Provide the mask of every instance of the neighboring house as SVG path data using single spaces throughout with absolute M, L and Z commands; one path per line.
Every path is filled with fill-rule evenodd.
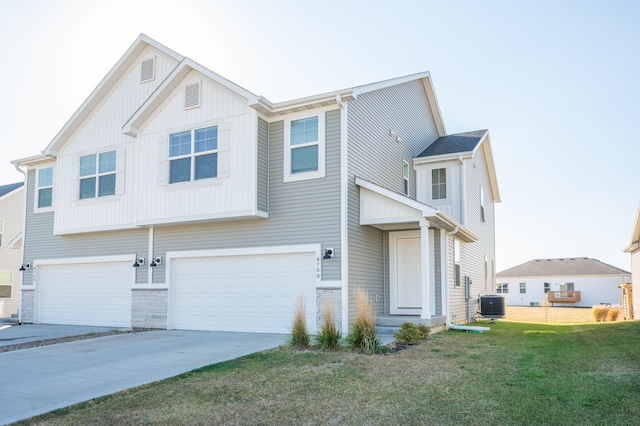
M 631 244 L 624 249 L 624 252 L 630 253 L 631 257 L 631 277 L 632 287 L 631 291 L 632 297 L 632 311 L 634 319 L 640 318 L 638 312 L 640 312 L 640 208 L 639 206 L 636 216 L 631 238 Z
M 24 221 L 24 197 L 23 182 L 5 185 L 0 185 L 0 318 L 8 318 L 18 313 L 20 289 L 20 273 L 22 249 L 22 236 Z
M 296 296 L 304 294 L 308 326 L 315 331 L 327 303 L 332 304 L 344 333 L 354 316 L 353 292 L 358 286 L 367 290 L 377 316 L 406 315 L 438 327 L 454 314 L 461 323 L 475 307 L 465 293 L 465 276 L 471 278 L 470 296 L 494 291 L 494 203 L 500 201 L 488 130 L 447 136 L 429 72 L 273 104 L 142 34 L 39 156 L 13 161 L 27 173 L 26 222 L 24 258 L 34 266 L 23 274 L 21 321 L 26 322 L 283 333 L 290 330 Z M 53 197 L 42 202 L 42 190 L 52 187 Z M 53 181 L 43 185 L 41 177 L 53 175 Z
M 600 304 L 619 304 L 621 297 L 620 284 L 629 281 L 630 273 L 621 269 L 587 257 L 573 258 L 537 259 L 497 273 L 496 293 L 505 295 L 507 304 L 513 306 L 540 306 L 543 300 L 547 300 L 555 305 L 566 305 L 588 307 Z

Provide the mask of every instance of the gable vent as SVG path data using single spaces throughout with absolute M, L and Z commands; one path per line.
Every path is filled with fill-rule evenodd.
M 141 61 L 141 69 L 140 82 L 144 82 L 154 80 L 155 76 L 155 58 L 152 58 Z
M 189 84 L 185 86 L 184 108 L 192 108 L 200 106 L 200 82 Z

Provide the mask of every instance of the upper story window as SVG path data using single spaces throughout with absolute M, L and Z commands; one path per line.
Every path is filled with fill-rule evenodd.
M 170 135 L 169 142 L 169 158 L 170 162 L 169 171 L 169 183 L 185 182 L 209 178 L 215 178 L 218 174 L 218 126 L 212 126 L 204 128 L 186 131 Z
M 484 194 L 484 190 L 481 186 L 480 188 L 480 218 L 482 222 L 485 222 L 485 215 Z
M 38 209 L 52 207 L 53 176 L 53 167 L 46 167 L 48 168 L 37 169 L 37 188 L 36 197 L 37 195 L 36 205 Z
M 432 199 L 435 200 L 442 199 L 446 199 L 447 194 L 446 185 L 446 168 L 440 168 L 438 169 L 433 169 L 431 173 L 432 193 Z
M 83 199 L 115 195 L 116 185 L 116 150 L 80 157 L 79 163 L 80 171 L 80 191 L 79 198 Z
M 286 182 L 320 177 L 324 177 L 325 169 L 324 161 L 325 157 L 324 122 L 324 114 L 319 115 L 303 117 L 287 120 L 285 123 L 286 128 L 285 141 L 285 168 L 284 173 Z
M 408 161 L 407 162 L 403 160 L 403 191 L 404 195 L 409 195 L 409 174 L 410 174 Z

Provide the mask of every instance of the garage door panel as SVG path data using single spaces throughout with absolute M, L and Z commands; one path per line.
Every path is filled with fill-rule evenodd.
M 98 263 L 66 264 L 60 265 L 42 265 L 38 267 L 37 304 L 36 321 L 42 323 L 107 326 L 116 327 L 131 327 L 131 285 L 133 276 L 129 262 L 102 262 Z
M 307 316 L 307 325 L 315 331 L 315 255 L 311 253 L 286 253 L 282 254 L 230 256 L 174 259 L 172 264 L 171 295 L 172 324 L 174 328 L 231 331 L 252 331 L 286 333 L 290 331 L 295 302 L 299 293 L 304 293 Z

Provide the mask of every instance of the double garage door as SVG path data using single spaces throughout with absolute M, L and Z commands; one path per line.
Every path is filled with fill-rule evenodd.
M 310 329 L 315 330 L 316 252 L 297 252 L 230 255 L 197 255 L 169 257 L 167 266 L 169 290 L 167 319 L 169 329 L 233 331 L 284 333 L 290 332 L 296 300 L 300 294 L 304 295 L 307 324 Z M 144 306 L 132 306 L 132 287 L 135 271 L 130 261 L 38 265 L 34 320 L 39 323 L 89 325 L 115 327 L 131 327 L 132 310 L 145 310 Z
M 298 295 L 304 295 L 307 326 L 315 330 L 315 308 L 316 255 L 310 252 L 293 253 L 256 254 L 225 256 L 189 257 L 172 259 L 169 301 L 169 328 L 199 330 L 242 331 L 277 333 L 288 333 L 291 329 L 293 314 Z

